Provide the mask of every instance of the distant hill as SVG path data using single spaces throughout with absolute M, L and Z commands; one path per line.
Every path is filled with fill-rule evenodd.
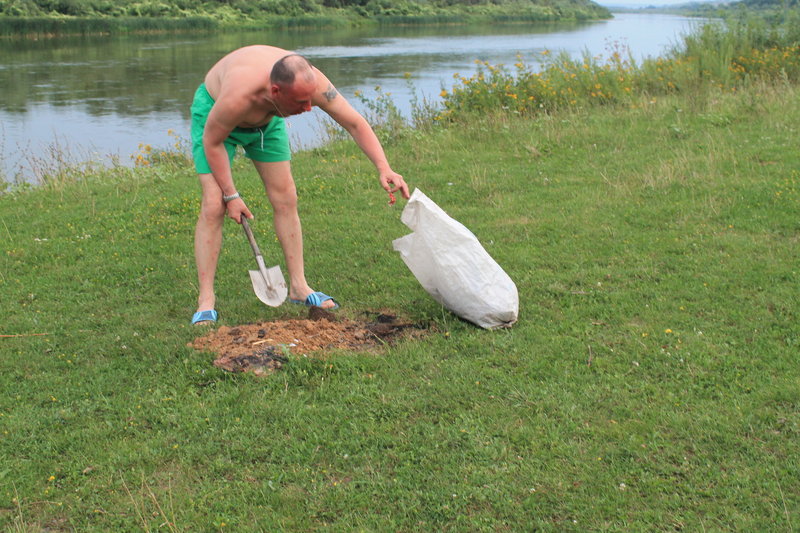
M 750 8 L 757 9 L 765 8 L 774 9 L 795 8 L 800 6 L 800 0 L 743 0 L 736 2 L 731 2 L 729 6 L 739 6 L 739 5 Z
M 729 2 L 731 0 L 688 1 L 681 3 L 664 4 L 656 5 L 648 2 L 652 0 L 641 0 L 640 2 L 627 0 L 627 3 L 613 4 L 614 0 L 609 0 L 600 4 L 614 12 L 639 12 L 643 11 L 654 12 L 671 12 L 715 8 Z
M 770 12 L 797 9 L 800 5 L 800 0 L 725 0 L 691 1 L 666 5 L 658 5 L 646 4 L 647 0 L 643 0 L 641 4 L 612 5 L 611 3 L 603 4 L 613 12 L 633 12 L 676 13 L 701 16 L 716 15 L 722 16 L 731 12 L 745 10 L 753 12 Z

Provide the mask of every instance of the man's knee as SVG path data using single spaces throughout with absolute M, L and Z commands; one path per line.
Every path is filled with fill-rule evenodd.
M 274 172 L 270 175 L 262 174 L 262 178 L 270 201 L 274 209 L 296 209 L 298 200 L 297 193 L 297 189 L 288 165 L 284 166 L 278 166 L 273 168 Z
M 224 217 L 226 211 L 226 207 L 222 197 L 222 192 L 211 174 L 200 174 L 199 179 L 202 190 L 202 194 L 200 210 L 200 217 L 206 219 L 213 220 Z
M 224 218 L 226 211 L 226 207 L 224 202 L 221 197 L 211 197 L 211 195 L 204 195 L 201 202 L 200 213 L 201 218 L 211 221 L 216 221 Z
M 296 211 L 298 202 L 297 192 L 293 182 L 289 185 L 278 188 L 272 188 L 268 194 L 270 202 L 276 212 L 281 211 Z

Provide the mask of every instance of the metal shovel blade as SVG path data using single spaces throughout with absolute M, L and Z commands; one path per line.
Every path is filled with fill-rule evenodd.
M 283 274 L 278 266 L 266 267 L 262 256 L 253 236 L 252 232 L 246 219 L 242 216 L 242 225 L 255 256 L 259 270 L 250 270 L 249 273 L 256 296 L 264 303 L 273 307 L 278 307 L 284 302 L 288 294 L 288 289 Z
M 262 270 L 250 270 L 249 273 L 252 283 L 254 291 L 259 300 L 268 305 L 274 307 L 280 306 L 285 300 L 288 294 L 288 289 L 281 271 L 278 265 L 270 268 L 265 268 Z

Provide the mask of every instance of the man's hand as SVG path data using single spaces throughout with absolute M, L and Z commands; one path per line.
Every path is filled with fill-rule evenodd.
M 400 191 L 403 198 L 408 199 L 410 198 L 409 188 L 402 176 L 390 170 L 381 174 L 380 179 L 381 186 L 386 190 L 390 198 L 389 205 L 393 205 L 396 200 L 394 194 L 395 192 Z
M 234 220 L 239 224 L 241 224 L 241 217 L 244 216 L 248 219 L 253 219 L 254 217 L 241 198 L 237 198 L 227 203 L 226 206 L 228 216 Z

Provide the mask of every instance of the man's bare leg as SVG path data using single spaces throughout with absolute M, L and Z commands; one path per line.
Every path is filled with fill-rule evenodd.
M 202 188 L 202 195 L 201 206 L 195 233 L 195 255 L 199 284 L 198 311 L 214 309 L 215 303 L 214 280 L 222 242 L 222 229 L 226 212 L 221 190 L 211 174 L 200 174 L 199 178 Z
M 307 283 L 304 272 L 303 243 L 301 225 L 297 209 L 297 196 L 295 184 L 291 174 L 291 170 L 289 161 L 269 163 L 253 161 L 264 184 L 268 197 L 273 208 L 275 231 L 283 250 L 290 279 L 289 294 L 290 299 L 303 301 L 314 291 Z M 327 309 L 336 306 L 333 301 L 329 300 L 322 303 L 322 307 Z

